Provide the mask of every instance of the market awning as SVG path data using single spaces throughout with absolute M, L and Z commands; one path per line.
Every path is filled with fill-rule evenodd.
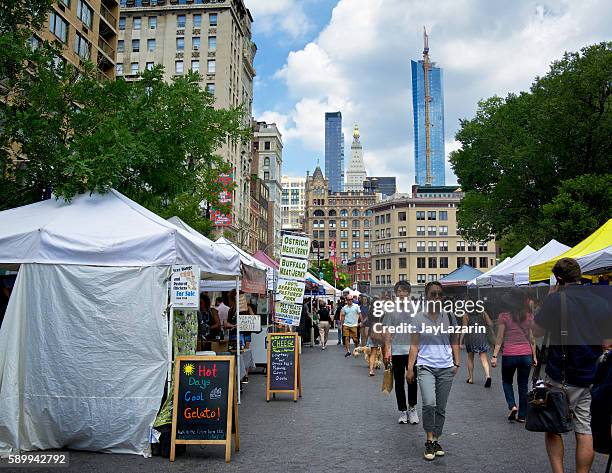
M 552 269 L 555 263 L 562 258 L 575 258 L 581 266 L 584 273 L 593 274 L 600 274 L 608 272 L 610 267 L 610 259 L 608 250 L 612 245 L 612 219 L 609 220 L 589 236 L 569 250 L 543 263 L 531 266 L 529 269 L 529 280 L 533 282 L 549 280 L 552 273 Z M 588 266 L 588 270 L 584 269 Z
M 464 286 L 468 284 L 468 282 L 474 279 L 482 274 L 482 272 L 468 264 L 464 264 L 460 267 L 450 273 L 439 281 L 442 285 L 447 287 L 452 286 Z
M 527 244 L 522 250 L 513 257 L 505 260 L 503 262 L 475 279 L 476 285 L 480 287 L 485 286 L 492 286 L 495 275 L 503 274 L 507 267 L 519 263 L 537 251 Z

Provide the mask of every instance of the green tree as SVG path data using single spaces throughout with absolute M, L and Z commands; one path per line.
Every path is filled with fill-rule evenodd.
M 323 279 L 334 287 L 334 277 L 333 262 L 329 260 L 320 260 L 320 268 L 323 273 Z M 350 277 L 348 274 L 338 271 L 338 279 L 335 284 L 338 289 L 343 289 L 346 287 L 352 287 L 352 282 Z M 311 266 L 312 267 L 308 270 L 319 279 L 319 268 L 315 266 Z
M 529 92 L 510 94 L 505 98 L 493 97 L 480 102 L 475 117 L 470 120 L 462 120 L 456 137 L 462 147 L 451 154 L 450 160 L 465 195 L 458 212 L 459 224 L 467 239 L 485 240 L 492 236 L 501 241 L 504 253 L 512 255 L 526 244 L 541 245 L 553 237 L 571 246 L 607 219 L 604 197 L 596 203 L 603 205 L 590 213 L 589 224 L 581 223 L 575 232 L 559 232 L 559 226 L 551 223 L 552 210 L 546 205 L 556 201 L 558 206 L 570 189 L 563 189 L 563 183 L 578 176 L 590 174 L 609 182 L 609 171 L 612 167 L 612 82 L 612 43 L 608 42 L 585 47 L 578 53 L 566 53 L 561 60 L 554 62 L 546 75 L 535 80 Z M 586 194 L 573 191 L 573 198 L 580 199 Z

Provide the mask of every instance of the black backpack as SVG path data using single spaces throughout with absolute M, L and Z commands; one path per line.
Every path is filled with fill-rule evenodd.
M 612 452 L 612 438 L 611 434 L 612 412 L 612 378 L 612 350 L 609 350 L 599 358 L 596 369 L 595 379 L 591 389 L 591 426 L 593 438 L 593 447 L 596 452 L 610 455 Z

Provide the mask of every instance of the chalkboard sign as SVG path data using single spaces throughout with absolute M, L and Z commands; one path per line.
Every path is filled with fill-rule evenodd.
M 297 333 L 270 333 L 267 340 L 268 348 L 267 381 L 267 401 L 270 401 L 270 393 L 275 397 L 275 393 L 293 393 L 295 402 L 297 401 L 298 391 L 301 398 L 301 381 L 299 361 L 299 339 Z
M 172 437 L 170 461 L 174 461 L 175 444 L 226 444 L 226 462 L 230 460 L 232 434 L 237 452 L 239 447 L 239 441 L 237 421 L 237 409 L 235 391 L 235 361 L 233 356 L 179 356 L 175 362 Z

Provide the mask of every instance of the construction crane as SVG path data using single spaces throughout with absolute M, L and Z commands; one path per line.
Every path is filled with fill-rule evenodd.
M 430 127 L 430 116 L 429 111 L 431 99 L 430 93 L 429 74 L 431 66 L 429 58 L 428 36 L 424 25 L 423 32 L 424 45 L 423 56 L 424 86 L 425 114 L 425 126 L 426 148 L 426 185 L 431 186 L 433 181 L 431 169 L 431 150 Z

